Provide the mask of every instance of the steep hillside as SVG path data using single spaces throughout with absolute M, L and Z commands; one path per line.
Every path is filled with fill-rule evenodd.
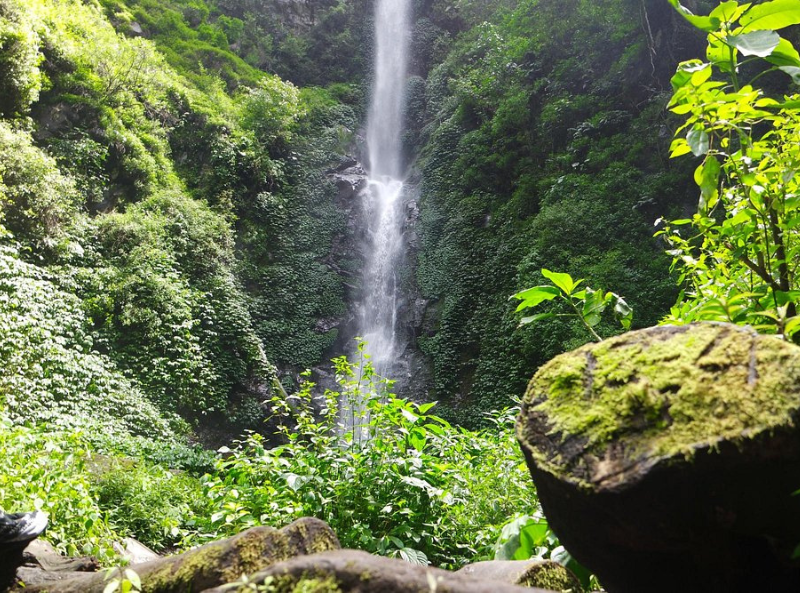
M 338 224 L 323 200 L 332 192 L 321 171 L 338 159 L 343 137 L 356 126 L 355 114 L 324 89 L 303 90 L 255 68 L 229 50 L 210 51 L 201 21 L 192 26 L 162 2 L 127 7 L 143 18 L 145 8 L 154 11 L 145 24 L 162 23 L 155 42 L 128 32 L 117 33 L 99 6 L 74 0 L 1 1 L 0 6 L 0 107 L 2 228 L 8 267 L 15 275 L 4 283 L 9 289 L 1 310 L 14 322 L 45 329 L 65 377 L 56 377 L 29 353 L 35 337 L 22 335 L 18 344 L 4 339 L 7 355 L 1 387 L 15 391 L 1 400 L 12 416 L 30 417 L 35 394 L 62 413 L 76 413 L 69 403 L 50 398 L 77 397 L 95 388 L 94 376 L 70 374 L 88 359 L 102 375 L 166 414 L 235 431 L 261 425 L 264 415 L 260 402 L 272 395 L 276 372 L 269 360 L 305 366 L 318 361 L 332 334 L 315 332 L 312 323 L 341 309 L 341 289 L 336 274 L 319 262 Z M 53 291 L 40 294 L 35 306 L 14 303 L 28 281 L 40 281 Z M 34 386 L 18 385 L 20 373 L 12 366 L 23 359 L 42 374 Z M 127 8 L 116 2 L 114 16 L 119 26 Z M 70 323 L 80 328 L 81 333 L 60 331 Z
M 417 77 L 410 82 L 409 146 L 419 157 L 422 185 L 418 284 L 429 303 L 418 343 L 433 365 L 432 397 L 443 401 L 459 422 L 476 424 L 487 409 L 508 404 L 510 394 L 520 394 L 534 368 L 559 352 L 590 340 L 580 326 L 557 320 L 520 329 L 509 295 L 542 282 L 541 268 L 570 273 L 594 287 L 609 288 L 624 296 L 635 311 L 635 328 L 655 324 L 673 303 L 676 292 L 663 249 L 652 240 L 655 219 L 662 215 L 676 213 L 693 201 L 690 161 L 669 163 L 666 156 L 674 127 L 666 111 L 674 65 L 683 58 L 696 55 L 703 40 L 662 1 L 606 0 L 601 2 L 530 0 L 515 2 L 455 2 L 450 12 L 431 2 L 429 18 L 419 24 L 430 40 Z

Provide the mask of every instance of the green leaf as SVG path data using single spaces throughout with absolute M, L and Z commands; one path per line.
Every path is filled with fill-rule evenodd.
M 768 57 L 765 57 L 767 61 L 777 66 L 793 66 L 800 67 L 800 55 L 789 40 L 782 38 L 781 37 L 778 45 Z
M 692 85 L 696 87 L 700 86 L 707 81 L 712 76 L 713 72 L 712 66 L 709 63 L 704 69 L 698 70 L 693 73 L 690 81 Z
M 563 273 L 552 272 L 546 269 L 542 269 L 542 275 L 554 283 L 554 284 L 568 295 L 571 295 L 575 288 L 581 281 L 574 282 L 569 274 Z
M 556 318 L 557 316 L 555 313 L 550 312 L 546 313 L 543 313 L 522 318 L 520 321 L 520 326 L 526 325 L 534 322 Z
M 407 562 L 418 565 L 426 566 L 430 564 L 430 562 L 425 554 L 421 551 L 410 548 L 401 548 L 399 552 L 400 557 Z
M 670 4 L 689 22 L 696 27 L 704 31 L 709 32 L 715 31 L 719 28 L 720 24 L 719 18 L 706 17 L 694 15 L 689 9 L 680 4 L 679 0 L 669 0 Z
M 686 138 L 687 142 L 690 147 L 693 154 L 698 157 L 706 154 L 709 149 L 709 136 L 704 130 L 696 128 L 690 131 Z
M 546 540 L 548 531 L 548 524 L 544 521 L 538 522 L 530 522 L 520 529 L 519 536 L 520 547 L 515 552 L 513 556 L 514 560 L 527 560 L 536 555 L 536 549 L 544 544 Z
M 634 312 L 632 308 L 627 303 L 623 298 L 615 294 L 613 294 L 615 301 L 614 308 L 614 312 L 623 327 L 627 330 L 631 328 Z
M 534 307 L 545 301 L 551 300 L 561 295 L 560 291 L 556 288 L 552 286 L 537 286 L 518 293 L 510 298 L 515 299 L 522 300 L 515 312 L 519 312 L 527 308 Z
M 780 42 L 780 36 L 773 31 L 753 31 L 755 32 L 736 35 L 731 35 L 726 38 L 727 43 L 734 47 L 746 56 L 768 57 L 777 48 Z
M 735 65 L 737 58 L 738 51 L 734 48 L 732 53 L 732 48 L 718 38 L 709 36 L 710 38 L 706 53 L 706 57 L 708 61 L 718 67 L 722 72 L 731 73 L 734 71 Z
M 792 66 L 783 66 L 778 69 L 790 76 L 795 84 L 800 85 L 800 67 Z
M 671 155 L 670 153 L 670 158 L 674 158 L 685 155 L 691 153 L 691 148 L 687 142 L 686 139 L 681 137 L 682 138 L 676 138 L 672 143 L 670 147 Z
M 795 0 L 775 0 L 751 7 L 741 18 L 739 22 L 745 32 L 760 30 L 777 30 L 791 25 L 800 24 L 800 4 Z
M 607 302 L 606 298 L 601 290 L 594 291 L 587 287 L 584 298 L 584 304 L 582 310 L 583 317 L 588 321 L 596 319 L 596 322 L 590 322 L 590 325 L 594 326 L 599 322 L 601 314 L 607 306 Z
M 716 18 L 725 23 L 734 23 L 752 4 L 748 3 L 740 5 L 735 0 L 731 0 L 726 2 L 723 2 L 712 11 L 709 15 L 710 18 Z
M 700 71 L 706 68 L 707 64 L 697 59 L 693 59 L 680 63 L 676 72 L 671 79 L 671 82 L 674 92 L 676 92 L 691 82 L 692 77 L 695 72 Z
M 718 188 L 721 171 L 721 165 L 715 156 L 709 155 L 702 165 L 698 169 L 695 176 L 701 191 L 700 213 L 704 214 L 713 209 L 719 194 Z

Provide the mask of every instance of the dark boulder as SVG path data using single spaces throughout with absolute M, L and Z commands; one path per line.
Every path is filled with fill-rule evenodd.
M 800 497 L 792 494 L 800 488 L 800 348 L 777 339 L 759 335 L 749 329 L 719 324 L 698 324 L 679 327 L 661 327 L 633 332 L 559 356 L 540 369 L 529 385 L 518 424 L 518 436 L 549 522 L 573 557 L 594 572 L 608 591 L 795 591 L 800 589 L 800 561 L 791 558 L 800 541 Z

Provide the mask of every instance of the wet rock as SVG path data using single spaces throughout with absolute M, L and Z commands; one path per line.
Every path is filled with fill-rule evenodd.
M 440 592 L 463 593 L 514 593 L 540 591 L 480 577 L 412 564 L 402 560 L 376 556 L 364 552 L 351 550 L 339 550 L 295 559 L 275 565 L 257 574 L 249 576 L 247 583 L 239 582 L 206 591 L 214 593 L 236 593 L 244 591 L 375 593 L 423 593 Z
M 724 324 L 699 324 L 682 327 L 662 327 L 633 332 L 559 356 L 539 370 L 525 394 L 517 433 L 549 522 L 573 557 L 594 572 L 608 591 L 787 591 L 800 589 L 800 562 L 791 558 L 800 538 L 800 497 L 792 494 L 800 488 L 800 436 L 797 429 L 800 412 L 800 348 L 774 338 L 757 335 L 754 331 Z

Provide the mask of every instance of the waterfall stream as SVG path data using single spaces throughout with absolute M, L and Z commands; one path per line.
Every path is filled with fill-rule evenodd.
M 397 267 L 401 264 L 404 250 L 403 233 L 405 214 L 403 203 L 403 179 L 405 169 L 402 142 L 411 12 L 409 0 L 376 0 L 375 15 L 376 46 L 374 84 L 367 125 L 368 167 L 369 184 L 363 195 L 368 223 L 367 253 L 363 275 L 364 298 L 359 311 L 359 328 L 373 362 L 376 372 L 383 376 L 391 377 L 392 362 L 397 356 L 397 313 L 399 306 Z

